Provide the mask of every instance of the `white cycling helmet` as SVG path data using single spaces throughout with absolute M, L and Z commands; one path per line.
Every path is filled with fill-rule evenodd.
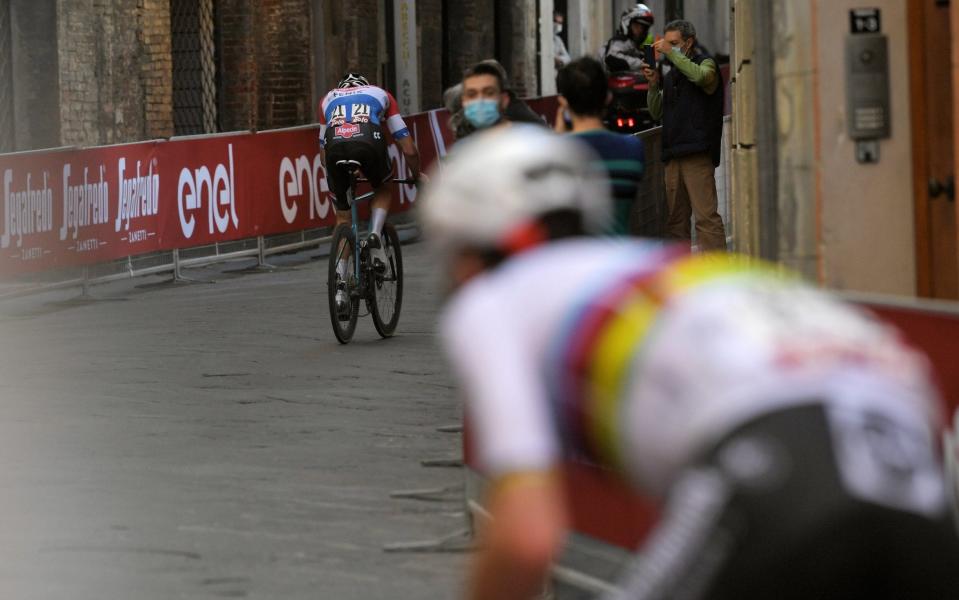
M 361 74 L 350 72 L 345 75 L 338 85 L 338 88 L 342 89 L 346 88 L 366 86 L 370 85 L 368 79 Z
M 586 147 L 572 138 L 560 136 L 540 126 L 514 124 L 479 133 L 459 142 L 426 187 L 420 208 L 427 232 L 442 252 L 453 252 L 457 247 L 499 251 L 508 254 L 518 250 L 516 237 L 538 222 L 538 218 L 554 211 L 571 210 L 580 213 L 585 233 L 600 233 L 611 219 L 611 200 L 608 176 L 597 165 L 597 157 Z
M 632 9 L 624 13 L 621 19 L 620 31 L 624 35 L 629 35 L 630 25 L 633 21 L 638 20 L 649 28 L 653 27 L 654 21 L 654 16 L 653 12 L 647 5 L 639 3 Z

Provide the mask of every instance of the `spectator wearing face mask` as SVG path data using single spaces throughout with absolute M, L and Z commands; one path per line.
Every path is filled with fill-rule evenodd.
M 537 114 L 510 89 L 506 71 L 500 63 L 493 59 L 486 59 L 467 69 L 460 84 L 450 88 L 444 94 L 444 104 L 451 114 L 449 125 L 458 140 L 479 129 L 483 129 L 503 122 L 524 122 L 545 125 L 544 120 Z M 466 106 L 479 100 L 485 101 L 471 108 L 468 116 Z

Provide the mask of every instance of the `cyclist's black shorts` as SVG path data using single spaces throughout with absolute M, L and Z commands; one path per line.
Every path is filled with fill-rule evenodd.
M 769 413 L 741 427 L 689 468 L 674 486 L 662 520 L 621 582 L 629 599 L 790 600 L 827 599 L 858 600 L 959 599 L 959 536 L 942 488 L 942 472 L 936 456 L 934 436 L 920 428 L 905 426 L 877 413 L 839 412 L 818 404 Z
M 334 195 L 334 205 L 337 210 L 344 211 L 351 210 L 346 198 L 350 178 L 335 165 L 338 160 L 354 160 L 360 163 L 363 176 L 370 181 L 374 188 L 378 188 L 392 178 L 392 164 L 388 157 L 387 145 L 379 126 L 369 123 L 347 124 L 338 127 L 328 126 L 325 133 L 325 143 L 327 174 L 330 189 Z

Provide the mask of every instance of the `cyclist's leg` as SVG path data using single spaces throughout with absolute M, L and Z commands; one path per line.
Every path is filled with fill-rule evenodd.
M 353 157 L 355 153 L 350 142 L 338 141 L 329 141 L 326 147 L 326 171 L 330 191 L 333 195 L 333 202 L 336 214 L 336 221 L 337 225 L 344 223 L 350 224 L 350 208 L 347 197 L 350 183 L 349 176 L 336 163 L 343 160 L 357 160 Z
M 335 211 L 336 227 L 343 224 L 350 225 L 352 221 L 350 208 L 347 196 L 350 184 L 349 175 L 336 165 L 337 161 L 352 159 L 353 150 L 349 142 L 336 142 L 328 141 L 326 149 L 327 165 L 327 176 L 329 188 L 333 195 L 333 202 Z M 344 258 L 337 263 L 337 272 L 345 279 L 347 275 L 348 264 Z M 333 248 L 332 252 L 339 256 L 342 248 Z
M 371 203 L 371 232 L 380 237 L 392 202 L 392 187 L 388 185 L 393 176 L 393 165 L 389 157 L 387 147 L 381 136 L 377 141 L 376 136 L 372 136 L 363 142 L 363 158 L 361 162 L 364 174 L 374 188 L 374 196 Z
M 375 194 L 371 204 L 371 224 L 370 231 L 378 236 L 382 237 L 382 230 L 389 212 L 392 200 L 392 191 L 388 185 L 382 185 L 375 190 Z

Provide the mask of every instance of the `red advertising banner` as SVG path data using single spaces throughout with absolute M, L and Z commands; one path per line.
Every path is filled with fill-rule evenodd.
M 333 224 L 334 214 L 325 172 L 318 152 L 317 127 L 147 142 L 115 146 L 0 155 L 0 202 L 0 276 L 90 264 L 153 252 L 291 232 Z M 405 117 L 426 167 L 445 154 L 453 141 L 445 109 Z M 416 200 L 415 185 L 394 185 L 394 213 L 408 210 Z M 397 177 L 406 177 L 406 158 L 394 144 L 388 150 Z
M 55 267 L 87 264 L 156 250 L 159 246 L 159 170 L 156 141 L 137 144 L 79 150 L 68 150 L 0 157 L 3 207 L 0 231 L 0 274 L 41 270 Z
M 546 125 L 551 128 L 554 126 L 555 117 L 559 107 L 558 96 L 548 96 L 545 97 L 527 100 L 527 103 L 533 111 L 542 117 Z

